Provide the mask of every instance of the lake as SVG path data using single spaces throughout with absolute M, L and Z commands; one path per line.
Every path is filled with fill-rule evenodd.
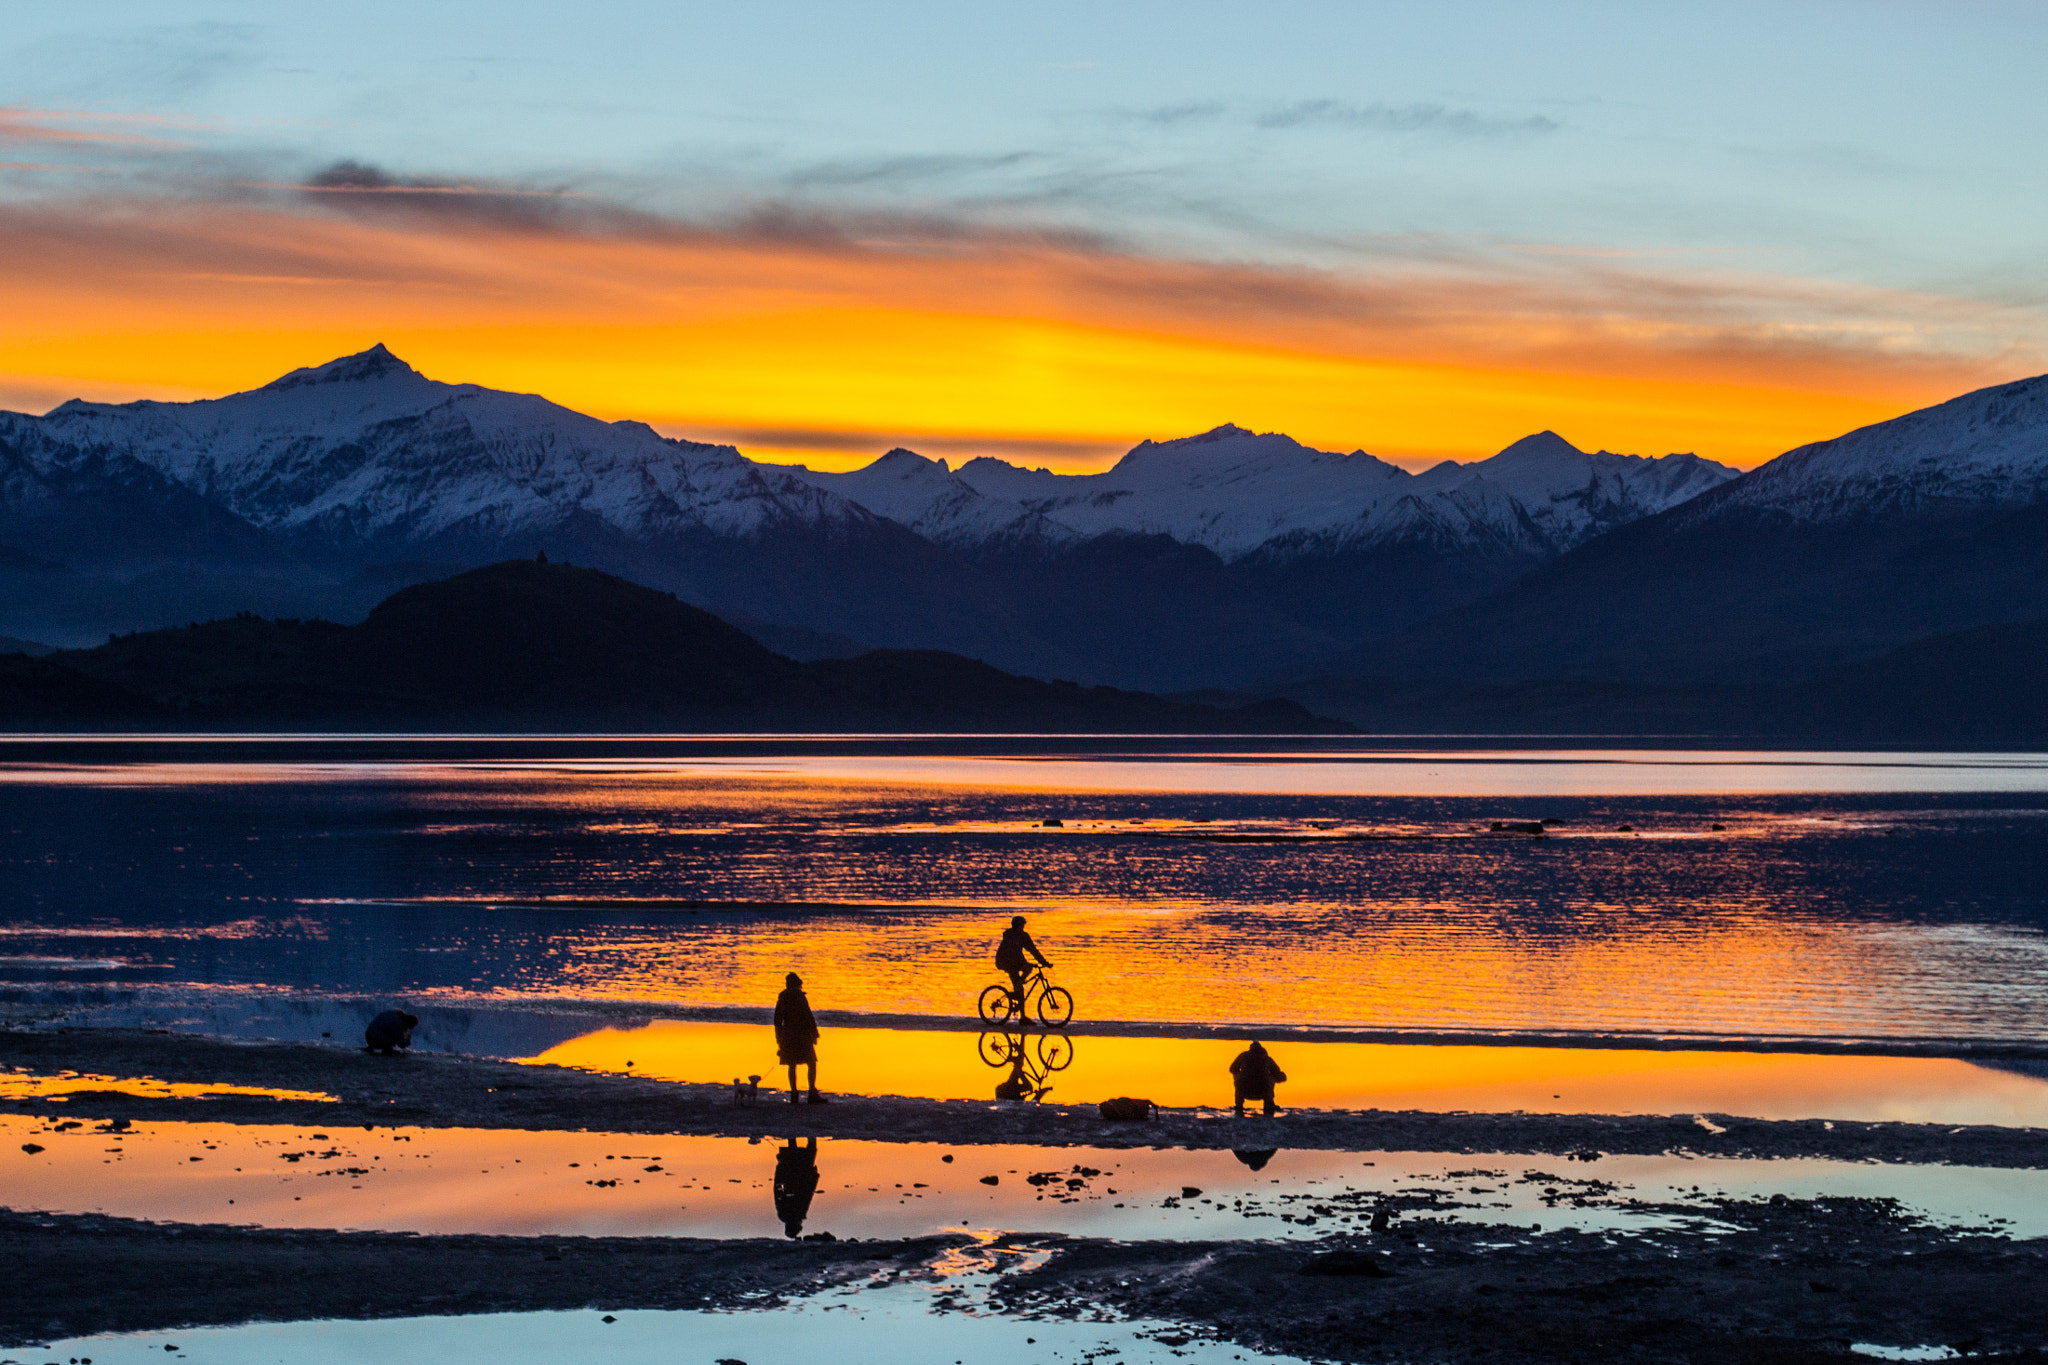
M 1495 1037 L 2048 1043 L 2048 755 L 1812 754 L 1602 747 L 1544 750 L 1433 741 L 1248 741 L 950 737 L 72 739 L 0 743 L 0 988 L 13 1003 L 298 994 L 721 1008 L 771 1004 L 786 970 L 802 973 L 818 1009 L 949 1020 L 969 1014 L 1007 916 L 1022 912 L 1087 1024 L 1264 1026 Z

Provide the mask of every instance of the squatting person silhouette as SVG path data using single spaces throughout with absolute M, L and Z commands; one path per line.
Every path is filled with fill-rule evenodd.
M 816 1044 L 820 1035 L 800 977 L 792 971 L 786 975 L 786 986 L 779 996 L 775 1007 L 774 1024 L 779 1060 L 789 1070 L 789 1101 L 796 1104 L 799 1100 L 796 1072 L 800 1064 L 807 1069 L 809 1085 L 809 1102 L 815 1104 L 827 1103 L 826 1098 L 818 1091 L 816 1077 Z
M 397 1055 L 398 1050 L 410 1048 L 412 1031 L 422 1022 L 418 1017 L 407 1012 L 394 1009 L 380 1013 L 370 1022 L 365 1031 L 366 1051 L 391 1056 Z
M 1231 1063 L 1229 1069 L 1234 1083 L 1236 1116 L 1243 1117 L 1246 1100 L 1263 1100 L 1263 1113 L 1270 1117 L 1276 1112 L 1275 1085 L 1286 1080 L 1285 1074 L 1259 1041 L 1255 1041 Z
M 772 1189 L 775 1212 L 789 1238 L 800 1237 L 820 1180 L 817 1164 L 817 1137 L 807 1138 L 807 1145 L 799 1147 L 794 1137 L 787 1139 L 786 1145 L 776 1150 L 776 1165 Z
M 1003 934 L 995 956 L 995 965 L 1010 976 L 1013 995 L 1021 1012 L 1025 979 L 1029 974 L 1032 961 L 1044 968 L 1052 965 L 1041 953 L 1025 929 L 1026 919 L 1020 915 L 1013 917 L 1010 926 Z

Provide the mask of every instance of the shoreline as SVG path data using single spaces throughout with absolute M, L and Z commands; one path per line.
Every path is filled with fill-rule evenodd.
M 283 1100 L 255 1095 L 154 1099 L 110 1090 L 80 1090 L 59 1098 L 13 1097 L 0 1101 L 0 1113 L 93 1120 L 480 1128 L 759 1137 L 812 1136 L 967 1146 L 1016 1143 L 1055 1147 L 1232 1149 L 1262 1147 L 1347 1151 L 1491 1152 L 1569 1157 L 1580 1153 L 1825 1159 L 2048 1170 L 2048 1129 L 1820 1120 L 1761 1120 L 1723 1114 L 1646 1116 L 1295 1109 L 1273 1119 L 1208 1110 L 1166 1109 L 1149 1122 L 1105 1122 L 1094 1106 L 837 1095 L 829 1106 L 733 1105 L 730 1084 L 693 1084 L 444 1054 L 381 1057 L 336 1044 L 249 1042 L 127 1030 L 0 1031 L 0 1065 L 41 1076 L 74 1073 L 204 1084 L 229 1084 L 332 1095 L 333 1101 Z
M 1144 1020 L 1079 1020 L 1060 1031 L 1076 1037 L 1099 1037 L 1428 1046 L 1575 1049 L 1609 1051 L 1697 1052 L 1922 1058 L 1994 1062 L 2048 1062 L 2048 1039 L 1929 1036 L 1700 1034 L 1664 1031 L 1460 1030 L 1247 1022 L 1207 1023 Z M 127 1026 L 66 1023 L 67 1016 L 101 1010 L 227 1006 L 259 1002 L 268 1007 L 363 1009 L 370 1015 L 390 1006 L 394 997 L 220 986 L 25 986 L 0 987 L 0 1029 L 23 1031 Z M 520 1015 L 552 1021 L 588 1019 L 592 1031 L 666 1021 L 769 1026 L 773 1008 L 748 1005 L 682 1005 L 640 1000 L 550 996 L 472 996 L 426 992 L 403 998 L 407 1008 L 510 1018 Z M 908 1012 L 816 1009 L 821 1028 L 980 1033 L 992 1028 L 976 1018 Z M 1055 1031 L 1032 1025 L 1002 1030 L 1035 1034 Z

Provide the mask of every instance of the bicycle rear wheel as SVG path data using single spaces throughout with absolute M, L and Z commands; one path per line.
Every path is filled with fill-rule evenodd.
M 1074 1007 L 1072 995 L 1063 988 L 1048 985 L 1038 1000 L 1038 1016 L 1047 1027 L 1064 1028 L 1071 1019 Z
M 977 1003 L 978 1015 L 983 1022 L 993 1025 L 1005 1024 L 1014 1019 L 1019 1012 L 1018 1003 L 1009 988 L 1001 984 L 991 984 L 982 991 Z
M 982 1033 L 978 1041 L 979 1056 L 986 1065 L 997 1068 L 1008 1066 L 1012 1059 L 1012 1052 L 1008 1036 L 1000 1033 Z

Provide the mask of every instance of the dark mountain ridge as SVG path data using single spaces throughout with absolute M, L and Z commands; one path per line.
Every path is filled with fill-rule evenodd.
M 755 730 L 990 731 L 1105 733 L 1335 733 L 1349 730 L 1281 700 L 1228 709 L 1171 702 L 1152 695 L 1024 679 L 960 656 L 930 651 L 881 651 L 805 664 L 776 654 L 731 625 L 672 596 L 593 569 L 515 560 L 400 590 L 353 627 L 322 620 L 268 620 L 250 615 L 119 637 L 91 650 L 0 658 L 0 721 L 19 727 L 541 730 L 594 732 Z

